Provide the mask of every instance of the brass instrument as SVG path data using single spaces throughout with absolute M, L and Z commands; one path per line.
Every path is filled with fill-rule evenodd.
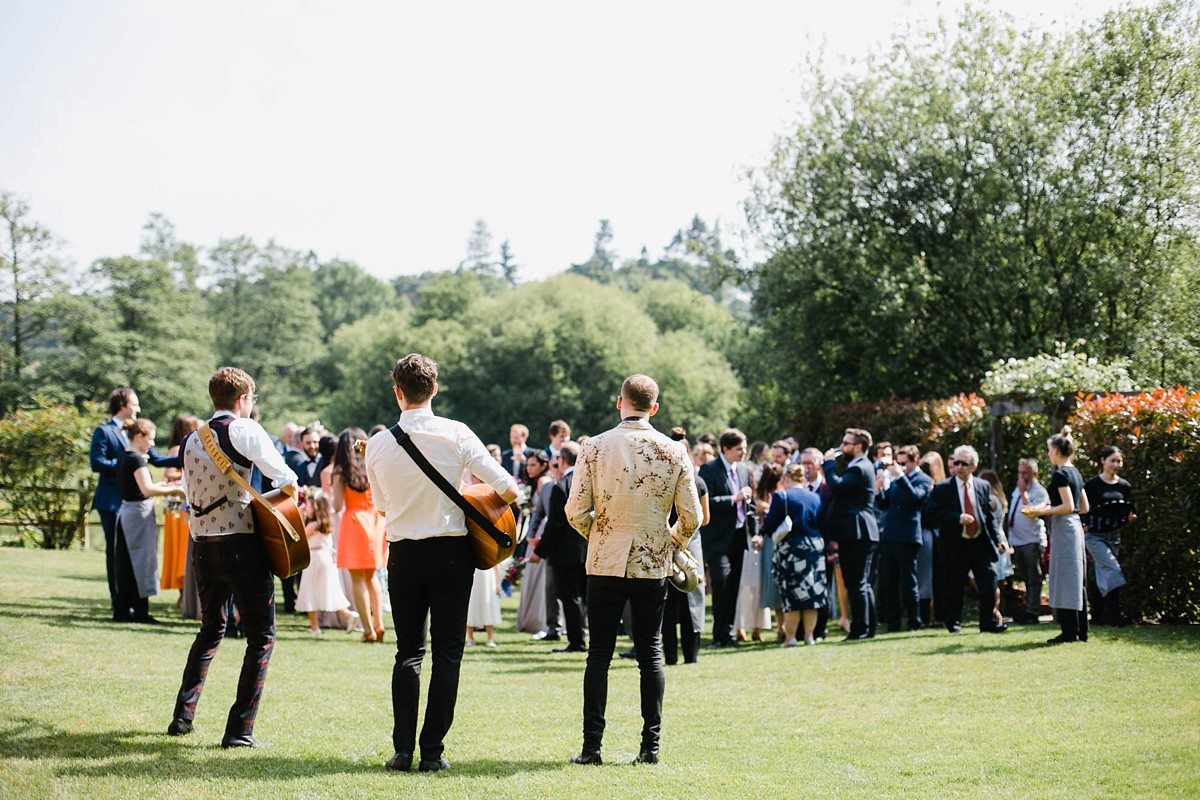
M 685 594 L 693 591 L 704 583 L 703 566 L 697 561 L 693 555 L 684 549 L 672 547 L 672 560 L 667 578 L 672 587 Z

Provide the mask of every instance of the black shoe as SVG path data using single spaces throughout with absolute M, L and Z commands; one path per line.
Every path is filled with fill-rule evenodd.
M 1009 628 L 1008 624 L 1000 623 L 987 628 L 981 628 L 981 632 L 986 633 L 992 633 L 997 634 L 1006 632 Z
M 408 772 L 411 768 L 413 759 L 413 755 L 409 753 L 396 752 L 385 764 L 386 769 L 393 771 Z
M 947 623 L 946 626 L 947 630 L 951 633 L 962 633 L 962 628 L 961 624 L 957 623 Z
M 637 757 L 633 760 L 632 764 L 657 764 L 659 761 L 657 749 L 642 748 Z
M 858 634 L 852 634 L 845 637 L 843 641 L 847 642 L 856 641 L 861 641 L 866 640 L 872 638 L 871 634 L 865 632 Z
M 549 633 L 545 631 L 541 631 L 531 637 L 533 641 L 559 641 L 561 637 L 558 633 Z
M 595 751 L 584 751 L 577 755 L 571 757 L 571 763 L 581 765 L 602 765 L 600 750 Z
M 1046 641 L 1048 645 L 1055 645 L 1077 641 L 1077 637 L 1069 636 L 1066 634 L 1061 634 Z
M 271 747 L 272 743 L 260 740 L 258 740 L 250 734 L 240 735 L 242 736 L 231 737 L 227 736 L 222 739 L 221 746 L 224 749 L 245 747 L 250 748 L 264 748 Z
M 167 734 L 171 736 L 183 736 L 193 732 L 193 725 L 191 721 L 179 718 L 174 718 L 168 727 Z
M 586 646 L 568 645 L 566 647 L 560 648 L 556 648 L 551 651 L 554 653 L 586 653 L 587 649 Z
M 148 614 L 131 617 L 130 621 L 134 623 L 143 624 L 149 624 L 153 625 L 162 624 L 156 618 Z
M 620 658 L 629 659 L 633 659 L 636 657 L 636 653 L 635 649 L 630 649 L 625 651 L 622 651 L 618 654 Z
M 422 758 L 419 763 L 418 767 L 418 771 L 423 772 L 436 772 L 449 770 L 451 766 L 447 759 L 443 757 L 439 757 L 435 759 L 428 759 Z
M 718 641 L 714 641 L 707 645 L 707 649 L 718 649 L 727 646 L 727 644 Z

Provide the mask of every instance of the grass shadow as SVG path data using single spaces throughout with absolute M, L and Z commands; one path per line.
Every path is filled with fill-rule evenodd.
M 116 777 L 130 779 L 161 780 L 165 775 L 184 780 L 232 779 L 285 781 L 332 775 L 386 774 L 381 757 L 352 758 L 342 755 L 285 754 L 276 749 L 222 752 L 217 743 L 199 744 L 141 730 L 108 731 L 83 733 L 64 731 L 27 718 L 0 730 L 0 759 L 29 760 L 55 759 L 67 762 L 53 768 L 58 776 L 75 778 Z M 566 762 L 460 758 L 455 761 L 452 776 L 509 777 L 524 773 L 562 769 Z

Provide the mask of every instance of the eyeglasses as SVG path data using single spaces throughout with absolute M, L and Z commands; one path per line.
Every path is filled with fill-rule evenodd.
M 248 393 L 242 396 L 250 398 L 251 403 L 257 403 L 259 396 L 259 394 L 251 392 L 253 393 Z

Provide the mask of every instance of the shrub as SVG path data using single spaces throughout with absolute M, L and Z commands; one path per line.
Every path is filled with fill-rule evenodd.
M 82 411 L 68 406 L 51 404 L 38 397 L 37 408 L 17 410 L 0 419 L 0 473 L 2 477 L 6 510 L 3 514 L 16 520 L 21 533 L 38 546 L 48 549 L 66 549 L 72 544 L 88 512 L 91 492 L 94 485 L 88 459 L 91 432 L 100 413 L 94 404 Z
M 847 427 L 858 427 L 868 430 L 875 441 L 891 441 L 894 445 L 917 444 L 923 449 L 950 450 L 961 444 L 972 444 L 986 453 L 987 439 L 986 403 L 975 394 L 961 394 L 956 397 L 939 400 L 918 402 L 896 399 L 835 405 L 803 412 L 793 420 L 793 434 L 802 446 L 813 445 L 823 450 L 838 443 Z
M 1124 450 L 1124 475 L 1133 487 L 1139 520 L 1123 530 L 1120 559 L 1130 585 L 1122 591 L 1123 611 L 1140 616 L 1160 616 L 1163 620 L 1196 623 L 1200 619 L 1200 484 L 1200 394 L 1180 388 L 1130 396 L 1083 397 L 1071 420 L 1085 469 L 1095 469 L 1099 449 L 1112 443 Z
M 1007 397 L 1056 402 L 1064 395 L 1072 395 L 1081 390 L 1092 392 L 1130 391 L 1134 388 L 1124 361 L 1117 360 L 1105 365 L 1083 353 L 1072 352 L 1060 344 L 1057 354 L 1040 353 L 1036 356 L 1020 360 L 1013 358 L 997 361 L 987 372 L 980 391 L 989 398 Z

